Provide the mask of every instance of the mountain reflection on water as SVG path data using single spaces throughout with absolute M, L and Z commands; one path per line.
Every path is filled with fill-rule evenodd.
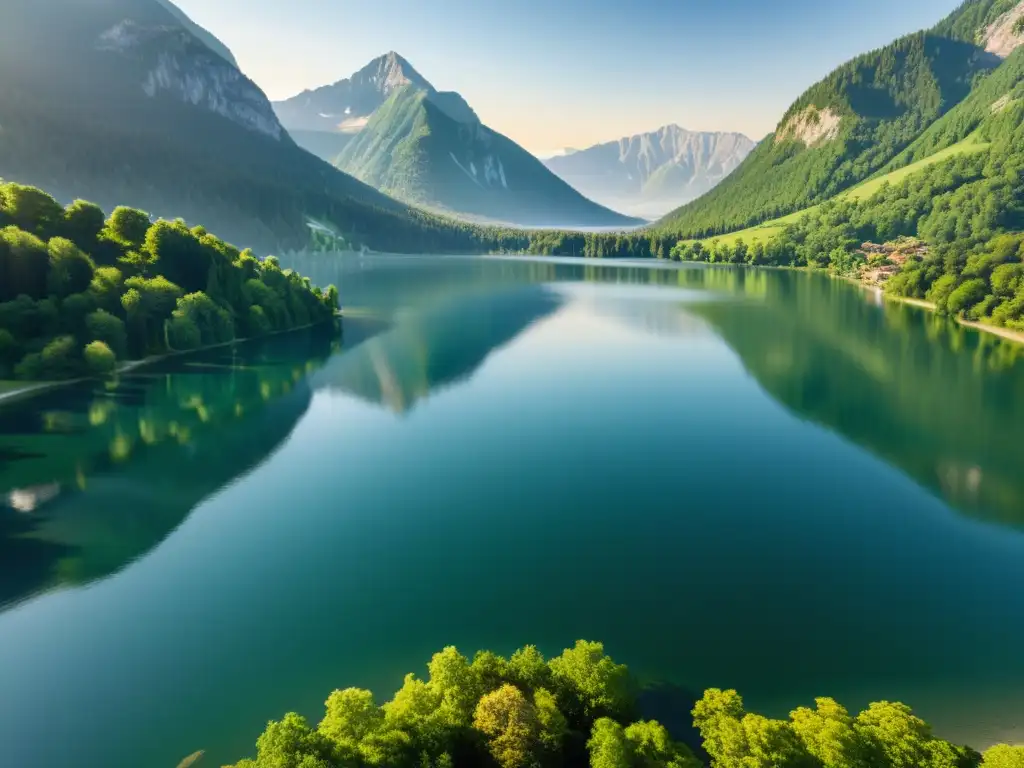
M 605 312 L 655 332 L 704 321 L 726 342 L 765 391 L 799 417 L 825 426 L 898 468 L 959 511 L 996 523 L 1024 527 L 1024 447 L 1012 425 L 1024 425 L 1024 347 L 993 335 L 983 334 L 914 307 L 886 301 L 849 284 L 818 274 L 778 270 L 682 265 L 584 262 L 570 260 L 355 258 L 321 264 L 324 278 L 344 286 L 350 301 L 386 314 L 401 313 L 400 296 L 410 304 L 440 307 L 437 318 L 416 321 L 431 327 L 424 338 L 416 342 L 417 323 L 402 324 L 393 335 L 362 351 L 363 362 L 339 360 L 336 386 L 401 410 L 431 386 L 431 376 L 404 349 L 418 348 L 422 360 L 445 348 L 470 357 L 481 355 L 462 347 L 467 329 L 455 319 L 461 311 L 451 303 L 468 291 L 502 290 L 507 297 L 512 285 L 616 284 L 681 289 L 686 295 L 664 291 L 599 303 Z M 494 310 L 497 317 L 521 310 L 509 303 Z
M 321 281 L 339 281 L 349 302 L 369 308 L 392 324 L 345 319 L 345 354 L 332 354 L 332 339 L 324 334 L 298 334 L 167 361 L 124 377 L 114 386 L 76 385 L 0 410 L 0 606 L 9 605 L 55 585 L 84 583 L 112 574 L 159 543 L 205 498 L 255 466 L 276 449 L 307 410 L 313 389 L 341 391 L 402 414 L 432 393 L 465 380 L 494 352 L 571 300 L 586 300 L 588 283 L 645 286 L 645 292 L 594 298 L 601 313 L 650 333 L 671 334 L 709 326 L 727 343 L 765 391 L 801 418 L 819 423 L 886 460 L 962 512 L 994 522 L 1024 527 L 1024 447 L 1008 424 L 1024 424 L 1024 378 L 1019 347 L 996 337 L 978 334 L 915 308 L 877 301 L 844 283 L 809 274 L 774 271 L 546 261 L 395 259 L 320 262 Z

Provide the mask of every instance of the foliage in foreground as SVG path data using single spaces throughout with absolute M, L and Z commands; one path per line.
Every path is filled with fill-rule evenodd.
M 325 716 L 315 727 L 296 712 L 270 723 L 256 742 L 257 758 L 242 760 L 233 768 L 455 768 L 459 766 L 495 766 L 499 768 L 544 768 L 562 766 L 600 768 L 699 768 L 702 764 L 687 745 L 674 740 L 662 724 L 639 717 L 637 701 L 638 688 L 624 665 L 614 663 L 600 643 L 578 641 L 575 647 L 548 661 L 532 645 L 516 651 L 508 660 L 489 651 L 478 652 L 471 662 L 452 646 L 432 656 L 426 681 L 409 674 L 391 700 L 378 707 L 370 691 L 352 688 L 334 691 L 327 700 Z M 745 711 L 737 692 L 709 689 L 691 712 L 713 768 L 1024 768 L 1024 747 L 995 746 L 983 755 L 934 737 L 929 726 L 902 703 L 875 702 L 854 718 L 833 699 L 817 698 L 816 707 L 795 709 L 788 720 L 775 720 Z
M 170 351 L 184 351 L 329 320 L 337 306 L 337 292 L 332 286 L 325 293 L 291 270 L 282 271 L 274 258 L 259 261 L 250 251 L 240 251 L 198 227 L 189 229 L 182 221 L 152 223 L 147 213 L 121 206 L 108 217 L 96 205 L 78 200 L 65 208 L 41 190 L 16 184 L 0 184 L 0 378 L 56 380 L 86 374 L 105 375 L 115 370 L 117 361 Z

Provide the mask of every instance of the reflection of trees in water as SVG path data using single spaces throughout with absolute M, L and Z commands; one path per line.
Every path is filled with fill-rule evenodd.
M 9 463 L 2 475 L 8 494 L 38 501 L 24 504 L 21 511 L 0 508 L 0 554 L 17 553 L 4 561 L 18 563 L 0 571 L 0 604 L 7 604 L 56 584 L 83 583 L 112 574 L 158 545 L 205 498 L 264 460 L 288 435 L 309 406 L 311 391 L 305 379 L 331 352 L 332 338 L 312 331 L 269 340 L 248 348 L 232 349 L 196 356 L 135 376 L 108 392 L 85 387 L 63 404 L 56 395 L 36 407 L 39 428 L 31 442 L 46 452 L 31 461 Z M 60 436 L 44 432 L 55 404 L 63 405 Z M 39 494 L 49 488 L 49 499 Z
M 491 294 L 474 294 L 445 305 L 407 315 L 387 331 L 332 361 L 314 377 L 314 386 L 341 390 L 399 413 L 405 412 L 437 390 L 469 377 L 494 350 L 510 342 L 527 328 L 555 311 L 559 304 L 558 296 L 539 285 Z
M 870 298 L 840 282 L 811 274 L 774 273 L 762 302 L 701 304 L 690 308 L 710 322 L 768 392 L 800 416 L 822 424 L 881 457 L 962 510 L 992 520 L 1024 526 L 1024 448 L 1015 425 L 1024 424 L 1024 364 L 1019 346 L 990 335 L 978 334 L 932 314 L 900 304 L 872 305 Z

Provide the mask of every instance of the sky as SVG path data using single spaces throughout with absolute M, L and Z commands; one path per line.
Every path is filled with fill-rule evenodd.
M 566 147 L 582 148 L 675 123 L 691 130 L 738 131 L 758 140 L 773 130 L 788 106 L 809 86 L 845 60 L 940 21 L 960 0 L 387 0 L 175 0 L 182 9 L 231 48 L 244 72 L 276 100 L 347 77 L 377 56 L 395 49 L 438 89 L 459 91 L 487 125 L 541 156 Z

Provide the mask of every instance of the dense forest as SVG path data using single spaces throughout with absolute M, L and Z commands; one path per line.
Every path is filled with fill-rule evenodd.
M 891 275 L 884 287 L 891 295 L 928 300 L 941 312 L 1024 331 L 1024 48 L 1019 48 L 966 99 L 909 148 L 903 160 L 918 160 L 941 150 L 950 150 L 969 137 L 985 151 L 951 153 L 949 158 L 918 170 L 897 183 L 884 185 L 867 199 L 835 199 L 810 210 L 768 241 L 746 243 L 743 239 L 682 241 L 672 249 L 672 258 L 714 262 L 821 267 L 845 276 L 859 277 L 872 268 Z M 864 251 L 863 243 L 893 243 L 889 251 L 911 250 L 909 257 Z
M 314 726 L 296 712 L 269 723 L 256 743 L 256 759 L 244 759 L 233 768 L 354 768 L 373 765 L 391 768 L 454 768 L 458 766 L 509 768 L 554 768 L 558 766 L 601 768 L 699 768 L 706 760 L 715 768 L 1020 768 L 1024 765 L 1024 747 L 994 746 L 983 755 L 933 736 L 930 727 L 903 704 L 877 701 L 855 717 L 831 698 L 818 698 L 814 708 L 799 707 L 784 721 L 746 712 L 738 692 L 710 689 L 693 705 L 692 723 L 702 742 L 688 747 L 656 720 L 642 719 L 638 702 L 639 687 L 625 666 L 612 661 L 600 643 L 578 641 L 574 647 L 547 661 L 534 646 L 523 647 L 507 659 L 488 651 L 478 652 L 471 661 L 451 646 L 432 656 L 425 681 L 409 673 L 393 698 L 379 707 L 371 691 L 351 688 L 330 693 L 323 719 Z
M 257 259 L 250 251 L 240 251 L 199 227 L 190 228 L 180 221 L 152 221 L 147 213 L 127 207 L 116 208 L 109 217 L 96 205 L 79 199 L 65 207 L 37 188 L 10 183 L 0 185 L 0 379 L 12 376 L 25 380 L 58 380 L 87 374 L 104 375 L 114 371 L 118 362 L 171 351 L 184 351 L 330 320 L 339 303 L 335 287 L 322 291 L 291 270 L 282 270 L 275 258 Z

